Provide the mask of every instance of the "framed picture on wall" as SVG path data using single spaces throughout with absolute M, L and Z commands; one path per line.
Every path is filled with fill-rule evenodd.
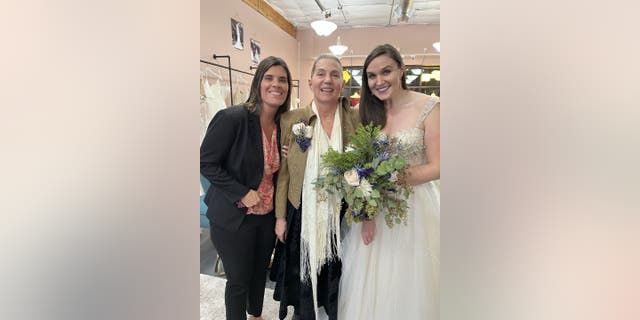
M 231 19 L 231 26 L 232 42 L 232 46 L 237 49 L 242 50 L 243 50 L 244 46 L 244 35 L 243 24 L 234 19 Z
M 250 39 L 251 53 L 251 59 L 252 63 L 257 65 L 260 61 L 260 58 L 261 46 L 260 42 L 254 39 Z

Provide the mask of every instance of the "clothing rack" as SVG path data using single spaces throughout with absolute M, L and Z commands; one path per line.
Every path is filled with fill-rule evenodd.
M 214 54 L 213 57 L 214 59 L 221 58 L 226 58 L 228 65 L 223 65 L 216 63 L 200 59 L 200 62 L 203 63 L 219 67 L 224 68 L 228 70 L 229 77 L 230 91 L 233 92 L 233 85 L 231 79 L 231 70 L 251 76 L 255 76 L 255 74 L 248 72 L 244 71 L 231 67 L 230 56 L 226 55 L 218 55 Z M 299 80 L 296 79 L 292 79 L 292 87 L 298 88 L 297 93 L 297 98 L 300 99 L 299 84 Z M 233 100 L 233 94 L 230 94 L 231 105 L 234 105 Z M 257 69 L 257 66 L 250 66 L 250 70 Z
M 216 63 L 200 59 L 200 62 L 203 63 L 227 69 L 227 71 L 228 69 L 230 90 L 232 94 L 230 96 L 231 105 L 234 105 L 233 98 L 233 83 L 231 73 L 232 70 L 236 72 L 238 72 L 252 76 L 254 76 L 254 74 L 233 68 L 231 66 L 231 57 L 228 55 L 218 55 L 214 54 L 213 57 L 214 60 L 220 58 L 226 58 L 227 60 L 227 66 Z

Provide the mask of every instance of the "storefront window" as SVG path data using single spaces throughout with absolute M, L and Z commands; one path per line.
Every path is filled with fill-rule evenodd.
M 409 65 L 405 67 L 406 79 L 408 89 L 430 95 L 440 96 L 440 66 L 438 65 L 425 66 L 419 65 Z M 363 66 L 350 66 L 342 68 L 345 72 L 344 76 L 346 83 L 341 95 L 351 98 L 352 105 L 356 105 L 359 100 L 360 89 L 363 83 Z

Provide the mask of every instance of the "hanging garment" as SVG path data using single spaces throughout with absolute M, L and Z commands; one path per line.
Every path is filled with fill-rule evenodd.
M 203 84 L 204 94 L 201 101 L 201 127 L 200 144 L 203 140 L 210 122 L 218 111 L 225 108 L 226 105 L 222 87 L 221 86 L 219 81 L 217 81 L 212 85 L 209 84 L 208 79 L 206 79 Z
M 219 81 L 216 81 L 213 85 L 209 85 L 208 78 L 203 83 L 201 80 L 201 91 L 205 94 L 201 96 L 200 111 L 201 115 L 200 145 L 201 144 L 205 136 L 210 122 L 218 111 L 225 108 L 226 105 L 225 100 L 225 96 Z M 204 195 L 205 191 L 201 183 L 200 186 L 200 196 Z
M 235 105 L 237 105 L 246 102 L 248 98 L 248 93 L 245 89 L 241 88 L 236 89 L 234 88 L 233 100 Z

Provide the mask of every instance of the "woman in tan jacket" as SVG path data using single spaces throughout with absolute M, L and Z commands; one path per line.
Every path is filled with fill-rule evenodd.
M 341 264 L 338 255 L 340 244 L 339 235 L 341 214 L 339 209 L 342 199 L 332 196 L 320 198 L 312 182 L 320 175 L 321 157 L 330 148 L 343 151 L 350 135 L 354 133 L 359 121 L 357 110 L 351 109 L 348 99 L 340 96 L 344 83 L 341 63 L 337 57 L 330 55 L 321 55 L 315 60 L 308 83 L 313 93 L 313 101 L 307 107 L 286 112 L 281 118 L 281 130 L 282 144 L 288 146 L 288 156 L 282 160 L 278 180 L 278 188 L 276 192 L 276 234 L 279 239 L 270 276 L 276 283 L 274 298 L 280 302 L 280 319 L 285 319 L 288 305 L 294 306 L 295 319 L 316 319 L 318 312 L 326 312 L 331 320 L 337 319 L 337 303 Z

